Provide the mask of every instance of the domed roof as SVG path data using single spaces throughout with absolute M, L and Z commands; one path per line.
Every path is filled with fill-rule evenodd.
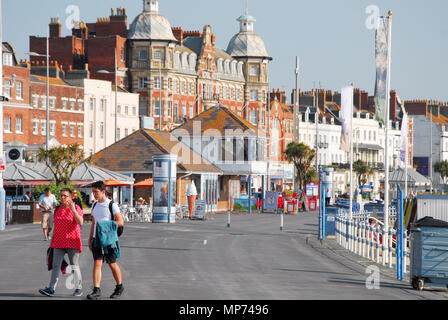
M 229 55 L 233 57 L 269 57 L 264 42 L 261 37 L 253 32 L 240 32 L 233 37 L 230 41 L 227 50 L 226 50 Z
M 128 39 L 135 40 L 166 40 L 177 41 L 173 34 L 169 21 L 162 15 L 158 11 L 158 1 L 146 2 L 144 0 L 144 11 L 136 17 L 130 27 L 128 35 Z
M 239 17 L 237 20 L 240 24 L 240 32 L 233 37 L 230 41 L 227 50 L 226 50 L 229 55 L 233 57 L 265 57 L 269 58 L 264 42 L 261 37 L 254 32 L 254 23 L 256 19 L 248 14 L 248 10 L 246 10 L 246 14 Z

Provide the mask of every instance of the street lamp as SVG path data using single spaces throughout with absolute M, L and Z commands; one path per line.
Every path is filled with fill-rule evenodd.
M 49 51 L 49 39 L 47 35 L 46 40 L 46 54 L 39 54 L 35 52 L 30 52 L 27 54 L 31 57 L 46 57 L 46 150 L 48 153 L 49 147 L 49 125 L 50 121 L 49 104 Z
M 114 74 L 115 78 L 115 143 L 116 143 L 118 139 L 117 136 L 117 110 L 118 112 L 117 106 L 118 102 L 117 87 L 118 86 L 117 79 L 117 54 L 115 49 L 114 51 L 114 72 L 112 72 L 105 70 L 100 70 L 96 73 L 105 74 Z
M 3 172 L 4 171 L 0 170 L 0 231 L 5 230 L 5 213 L 6 197 L 6 193 L 3 186 Z M 4 102 L 0 101 L 0 159 L 3 163 L 1 164 L 4 165 L 5 164 L 3 150 L 3 103 Z M 0 42 L 1 44 L 3 39 L 2 34 L 2 1 L 0 0 Z M 1 55 L 0 64 L 0 77 L 2 80 L 3 74 L 3 50 L 1 45 L 0 50 L 0 57 Z M 3 87 L 4 86 L 0 85 L 0 96 L 4 95 L 3 94 Z M 3 79 L 2 82 L 3 84 Z

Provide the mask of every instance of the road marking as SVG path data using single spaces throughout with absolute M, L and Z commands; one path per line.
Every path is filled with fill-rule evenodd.
M 207 245 L 207 240 L 204 240 L 203 243 L 205 245 Z

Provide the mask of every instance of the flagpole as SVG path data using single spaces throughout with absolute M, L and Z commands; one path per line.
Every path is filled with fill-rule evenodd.
M 408 173 L 408 150 L 409 136 L 407 135 L 405 138 L 405 198 L 409 197 L 408 196 Z M 403 108 L 406 115 L 406 121 L 405 125 L 407 126 L 406 131 L 408 133 L 409 133 L 409 121 L 405 109 Z
M 388 130 L 389 126 L 390 106 L 390 97 L 391 65 L 392 25 L 392 11 L 389 11 L 388 14 L 389 21 L 388 22 L 388 63 L 386 89 L 387 98 L 386 101 L 385 134 L 385 181 L 384 192 L 385 190 L 384 199 L 384 223 L 383 242 L 384 246 L 383 259 L 383 264 L 388 258 L 388 247 L 389 215 L 389 151 Z
M 352 101 L 351 106 L 351 110 L 350 117 L 351 115 L 350 126 L 350 191 L 349 212 L 349 216 L 351 220 L 353 216 L 352 210 L 353 212 L 353 111 L 354 113 L 353 104 L 353 96 L 351 100 Z M 354 93 L 354 83 L 351 83 L 353 91 Z

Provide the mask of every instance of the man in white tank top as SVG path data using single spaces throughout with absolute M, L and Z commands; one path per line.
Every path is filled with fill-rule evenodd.
M 89 247 L 92 252 L 94 260 L 93 277 L 94 288 L 92 293 L 86 296 L 89 300 L 101 298 L 101 292 L 100 288 L 102 272 L 101 272 L 103 261 L 106 261 L 111 270 L 116 283 L 116 288 L 110 298 L 119 298 L 123 292 L 122 277 L 121 271 L 116 261 L 117 257 L 111 249 L 108 254 L 103 255 L 101 248 L 97 248 L 93 246 L 94 240 L 96 233 L 96 221 L 109 221 L 112 217 L 109 207 L 111 200 L 107 198 L 104 182 L 100 181 L 92 184 L 92 191 L 94 196 L 97 201 L 92 210 L 92 222 L 89 239 Z M 112 211 L 114 219 L 118 226 L 119 227 L 124 227 L 124 222 L 117 203 L 112 203 Z

